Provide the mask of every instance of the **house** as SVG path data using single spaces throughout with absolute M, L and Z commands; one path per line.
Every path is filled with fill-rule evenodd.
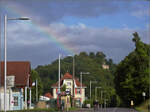
M 7 75 L 6 82 L 7 86 L 6 95 L 6 110 L 21 110 L 27 107 L 27 94 L 25 94 L 25 99 L 24 98 L 24 92 L 27 93 L 27 88 L 31 87 L 31 83 L 30 74 L 31 69 L 30 62 L 26 61 L 11 61 L 7 62 Z M 0 80 L 1 84 L 0 89 L 0 110 L 4 110 L 4 62 L 1 62 L 0 64 L 1 68 L 0 75 Z M 25 102 L 23 101 L 25 100 Z
M 49 98 L 50 99 L 54 98 L 53 97 L 51 94 L 51 93 L 48 92 L 47 94 L 46 92 L 44 96 Z
M 109 65 L 103 64 L 102 67 L 104 69 L 109 69 Z
M 74 80 L 73 80 L 73 76 L 69 73 L 68 72 L 64 74 L 64 75 L 60 80 L 60 85 L 62 88 L 65 84 L 66 86 L 66 92 L 71 94 L 69 95 L 71 96 L 75 95 L 74 96 L 75 105 L 77 106 L 81 106 L 85 100 L 85 89 L 86 87 L 83 83 L 81 86 L 81 84 L 77 78 L 74 78 Z M 57 99 L 58 95 L 57 96 L 58 92 L 58 82 L 52 85 L 53 93 L 53 98 L 56 99 Z M 73 90 L 73 83 L 74 81 L 74 91 Z M 73 95 L 73 91 L 74 93 Z

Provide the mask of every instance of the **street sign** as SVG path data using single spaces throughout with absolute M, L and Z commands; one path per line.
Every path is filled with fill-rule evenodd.
M 14 87 L 15 80 L 15 76 L 11 75 L 13 76 L 7 76 L 6 80 L 7 82 L 7 87 Z

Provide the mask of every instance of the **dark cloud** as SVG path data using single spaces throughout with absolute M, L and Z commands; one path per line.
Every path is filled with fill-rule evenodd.
M 132 42 L 132 33 L 135 31 L 139 32 L 140 36 L 145 43 L 148 39 L 147 31 L 141 29 L 121 28 L 115 28 L 117 29 L 109 28 L 96 28 L 87 26 L 81 23 L 69 26 L 58 22 L 64 17 L 71 16 L 77 17 L 85 19 L 90 18 L 96 18 L 100 16 L 110 15 L 114 15 L 121 12 L 122 13 L 136 9 L 132 4 L 134 2 L 129 2 L 130 0 L 126 2 L 109 0 L 81 0 L 38 0 L 22 0 L 24 1 L 16 0 L 0 0 L 0 11 L 2 10 L 1 6 L 7 8 L 13 9 L 17 9 L 24 13 L 20 14 L 28 17 L 32 17 L 33 21 L 40 23 L 40 27 L 44 27 L 46 29 L 56 38 L 58 42 L 62 43 L 69 48 L 74 51 L 78 53 L 82 51 L 88 51 L 86 52 L 94 51 L 94 52 L 98 51 L 102 51 L 110 58 L 118 62 L 126 56 L 130 52 L 134 49 L 134 45 Z M 29 25 L 25 23 L 17 23 L 9 23 L 8 28 L 8 60 L 27 60 L 31 61 L 33 68 L 40 64 L 49 64 L 52 60 L 57 59 L 60 50 L 56 44 L 51 40 L 47 38 L 47 35 L 45 35 L 36 29 L 36 27 L 33 28 Z M 41 26 L 43 22 L 45 25 Z M 66 53 L 65 50 L 61 52 Z M 138 11 L 140 10 L 135 10 Z M 142 13 L 137 13 L 140 14 Z
M 59 39 L 61 39 L 60 41 L 65 44 L 67 45 L 79 53 L 79 52 L 84 51 L 90 52 L 91 51 L 103 51 L 109 58 L 113 58 L 115 62 L 119 62 L 125 56 L 134 49 L 134 44 L 132 41 L 133 36 L 131 35 L 136 31 L 137 31 L 141 37 L 141 40 L 145 42 L 147 42 L 148 38 L 148 35 L 146 35 L 148 31 L 147 30 L 135 29 L 125 28 L 127 27 L 114 29 L 112 28 L 94 28 L 86 26 L 82 24 L 80 24 L 69 26 L 63 24 L 59 24 L 55 23 L 57 24 L 52 24 L 49 29 L 53 31 L 53 30 L 56 31 L 51 33 L 54 35 Z M 63 41 L 63 40 L 67 40 L 68 41 Z
M 13 8 L 14 9 L 20 10 L 20 12 L 27 12 L 23 14 L 27 14 L 24 16 L 28 16 L 30 17 L 35 21 L 47 24 L 55 21 L 55 22 L 61 20 L 63 17 L 70 16 L 78 17 L 83 18 L 90 18 L 97 17 L 103 15 L 111 15 L 124 10 L 129 11 L 131 7 L 131 3 L 129 2 L 121 2 L 113 0 L 85 0 L 87 1 L 81 0 L 43 0 L 45 1 L 39 0 L 30 0 L 26 1 L 14 0 L 6 0 L 8 1 L 2 0 L 1 5 L 5 5 L 6 7 L 11 9 L 13 12 Z

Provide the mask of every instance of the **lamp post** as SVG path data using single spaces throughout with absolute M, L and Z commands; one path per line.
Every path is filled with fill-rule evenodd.
M 103 98 L 102 100 L 103 94 L 103 90 L 101 90 L 101 110 L 103 108 L 102 103 L 103 105 Z
M 60 92 L 60 62 L 61 54 L 59 54 L 59 58 L 58 67 L 58 87 L 57 96 L 57 100 L 58 108 L 60 108 L 60 102 L 59 98 Z
M 2 57 L 1 52 L 1 15 L 0 18 L 0 88 L 1 86 L 1 55 Z M 1 93 L 0 92 L 0 94 L 1 94 Z M 0 106 L 0 108 L 1 108 L 1 107 Z
M 88 72 L 80 72 L 80 77 L 81 81 L 80 79 L 81 87 L 82 90 L 82 75 L 85 74 L 91 74 Z
M 75 75 L 75 57 L 73 55 L 73 96 L 72 103 L 74 108 L 74 102 L 75 98 L 74 100 L 75 94 L 75 79 L 74 81 Z
M 81 83 L 81 86 L 80 86 L 80 93 L 82 94 L 82 76 L 83 74 L 89 74 L 89 72 L 80 72 L 80 83 Z M 81 107 L 82 107 L 82 103 L 81 103 Z M 81 95 L 81 96 L 83 96 Z M 82 100 L 82 101 L 84 101 Z
M 97 83 L 97 81 L 90 81 L 90 102 L 91 100 L 91 89 L 92 83 Z
M 0 18 L 0 89 L 1 87 L 1 55 L 2 57 L 1 52 L 1 15 Z M 1 91 L 0 93 L 0 100 L 1 98 Z M 1 104 L 0 107 L 1 109 Z
M 102 87 L 95 87 L 95 100 L 97 100 L 97 89 L 99 88 L 100 89 Z
M 36 79 L 36 102 L 38 102 L 38 79 Z
M 107 103 L 108 99 L 104 99 L 104 106 L 105 112 L 106 112 Z
M 59 82 L 58 85 L 59 83 L 58 87 L 59 85 L 58 89 L 58 93 L 60 93 L 60 61 L 61 55 L 59 53 L 59 62 L 58 73 L 58 77 Z
M 102 91 L 105 93 L 104 98 L 104 106 L 105 112 L 106 112 L 107 101 L 108 101 L 106 94 L 107 96 L 107 92 L 106 91 Z
M 145 92 L 142 92 L 143 99 L 145 102 L 145 98 L 146 94 Z
M 7 18 L 7 15 L 5 15 L 4 18 L 4 112 L 6 112 L 7 105 L 6 102 L 6 90 L 7 86 L 6 88 L 6 83 L 7 69 L 7 38 L 6 40 L 7 36 L 7 20 L 30 20 L 30 19 L 25 17 L 21 18 Z

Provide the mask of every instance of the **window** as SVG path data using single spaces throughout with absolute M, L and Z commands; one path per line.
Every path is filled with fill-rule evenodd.
M 71 86 L 71 82 L 67 82 L 67 86 Z
M 81 89 L 77 89 L 77 94 L 81 94 L 81 90 L 80 92 Z
M 18 96 L 14 96 L 14 106 L 18 106 Z

